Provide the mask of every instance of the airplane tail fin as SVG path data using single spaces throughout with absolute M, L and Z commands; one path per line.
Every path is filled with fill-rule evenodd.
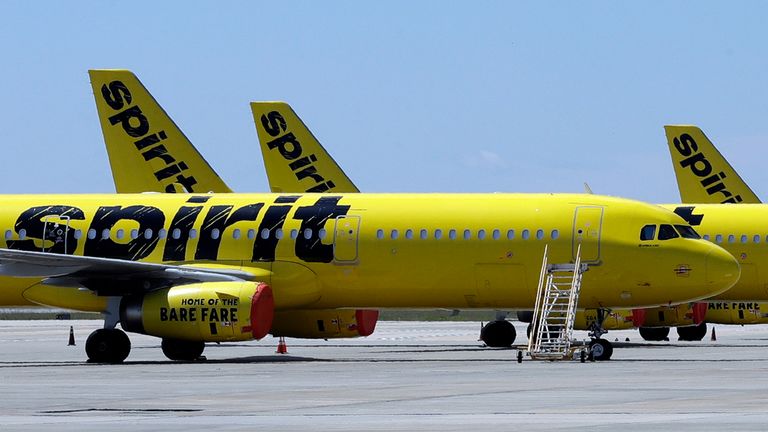
M 127 70 L 88 70 L 117 193 L 158 192 L 231 192 L 231 190 L 217 174 L 133 73 Z
M 665 129 L 682 203 L 760 203 L 760 200 L 699 128 L 691 125 L 666 125 Z
M 252 102 L 251 107 L 255 122 L 268 179 L 272 192 L 323 192 L 332 193 L 336 192 L 355 193 L 359 190 L 314 136 L 289 105 L 284 102 Z

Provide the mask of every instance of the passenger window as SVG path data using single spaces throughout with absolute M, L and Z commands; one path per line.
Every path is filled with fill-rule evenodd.
M 312 229 L 308 228 L 306 228 L 303 233 L 303 237 L 306 239 L 310 239 L 312 236 Z
M 705 234 L 704 236 L 703 234 L 703 239 L 708 241 L 710 240 L 710 236 L 709 234 Z
M 380 240 L 384 238 L 384 230 L 380 229 L 379 228 L 376 232 L 376 238 Z M 294 238 L 293 235 L 292 233 L 292 238 Z
M 555 239 L 559 238 L 559 231 L 556 229 L 555 229 L 551 231 L 551 239 L 553 240 L 557 240 Z
M 735 243 L 735 235 L 731 234 L 729 235 L 728 236 L 728 243 Z
M 486 236 L 486 232 L 484 229 L 480 229 L 478 232 L 478 239 L 480 240 L 484 240 Z
M 424 240 L 428 238 L 428 231 L 425 229 L 421 229 L 420 232 L 420 239 Z
M 239 229 L 234 229 L 232 233 L 233 239 L 240 239 L 241 237 L 241 230 Z
M 443 235 L 443 233 L 442 229 L 436 229 L 434 233 L 435 239 L 441 239 Z
M 212 239 L 216 240 L 217 239 L 220 237 L 220 230 L 217 228 L 213 228 L 215 229 L 212 229 L 210 234 Z
M 723 238 L 722 234 L 717 234 L 715 237 L 715 242 L 718 243 L 722 243 L 723 239 Z
M 12 238 L 12 231 L 10 230 L 6 230 L 5 233 L 5 239 L 8 240 Z
M 467 229 L 465 229 L 463 233 L 463 236 L 464 240 L 470 240 L 471 238 L 471 230 Z
M 524 240 L 525 240 L 529 239 L 530 235 L 530 233 L 528 229 L 524 229 L 521 234 L 521 238 Z
M 318 231 L 318 237 L 321 239 L 325 239 L 327 233 L 326 229 L 322 228 Z
M 499 240 L 501 236 L 500 230 L 498 229 L 494 229 L 492 233 L 492 238 L 495 240 Z
M 756 243 L 760 243 L 761 239 L 761 236 L 759 235 L 754 235 L 753 238 L 753 242 Z
M 748 238 L 747 235 L 741 235 L 741 239 L 740 237 L 741 243 L 746 243 L 748 242 Z
M 410 240 L 411 239 L 413 238 L 413 230 L 411 229 L 407 229 L 405 232 L 405 238 Z
M 298 230 L 296 229 L 292 229 L 290 233 L 290 238 L 294 240 L 298 238 Z
M 507 239 L 509 240 L 513 240 L 515 236 L 515 232 L 514 229 L 511 229 L 507 231 Z
M 263 239 L 268 239 L 270 234 L 270 230 L 267 228 L 263 228 L 260 233 L 260 237 Z M 306 231 L 305 233 L 305 238 L 309 238 L 310 237 L 306 237 Z
M 88 233 L 87 234 L 88 239 L 95 239 L 96 235 L 96 230 L 94 229 L 89 229 Z M 20 238 L 24 238 L 21 235 L 21 231 L 18 233 L 20 234 Z
M 283 238 L 284 234 L 283 230 L 281 228 L 277 228 L 275 232 L 275 238 L 278 239 L 278 240 Z M 323 232 L 323 237 L 320 238 L 322 238 L 324 237 L 324 233 Z M 322 231 L 324 232 L 325 230 L 323 229 Z
M 130 233 L 131 240 L 132 239 L 137 239 L 139 235 L 137 229 L 132 229 Z
M 151 239 L 153 234 L 153 230 L 148 228 L 148 229 L 145 230 L 144 235 L 145 239 Z
M 255 239 L 256 235 L 256 231 L 253 229 L 249 229 L 247 232 L 247 237 L 250 241 L 251 240 Z M 296 239 L 296 236 L 292 234 L 292 238 Z M 293 230 L 294 232 L 297 230 Z
M 690 226 L 686 225 L 674 225 L 680 235 L 684 238 L 693 239 L 701 239 L 700 235 Z
M 457 238 L 457 231 L 454 229 L 450 229 L 449 232 L 449 239 L 454 240 Z
M 110 230 L 108 229 L 103 229 L 101 237 L 103 239 L 109 239 L 110 235 Z
M 390 234 L 390 238 L 394 240 L 398 238 L 399 234 L 398 230 L 394 229 L 392 229 Z
M 189 233 L 189 237 L 193 239 L 197 237 L 197 230 L 195 229 L 190 229 Z
M 671 225 L 663 224 L 659 226 L 658 240 L 667 240 L 680 237 L 675 230 Z
M 124 235 L 124 230 L 122 229 L 118 229 L 116 232 L 116 239 L 123 239 Z
M 172 231 L 171 236 L 174 239 L 180 239 L 181 235 L 181 230 L 178 228 L 176 228 Z
M 544 231 L 542 229 L 538 229 L 536 232 L 536 237 L 538 240 L 542 240 L 544 237 Z
M 656 225 L 646 225 L 641 229 L 640 238 L 641 241 L 646 241 L 653 240 L 655 239 Z

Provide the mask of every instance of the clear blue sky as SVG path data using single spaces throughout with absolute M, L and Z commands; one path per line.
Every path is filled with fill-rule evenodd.
M 112 192 L 113 188 L 87 72 L 88 68 L 127 68 L 134 71 L 226 181 L 238 192 L 268 191 L 248 102 L 252 100 L 288 100 L 362 191 L 549 192 L 582 192 L 586 180 L 595 192 L 658 202 L 677 202 L 678 198 L 662 126 L 666 123 L 698 123 L 763 199 L 768 199 L 768 170 L 764 169 L 768 129 L 768 29 L 768 2 L 465 2 L 421 1 L 383 2 L 149 2 L 47 2 L 7 1 L 0 3 L 0 43 L 3 59 L 0 69 L 0 142 L 3 162 L 0 174 L 0 193 Z

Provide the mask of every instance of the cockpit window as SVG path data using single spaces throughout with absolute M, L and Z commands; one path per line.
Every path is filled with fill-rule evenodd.
M 641 229 L 640 238 L 641 241 L 653 240 L 655 238 L 656 226 L 657 225 L 646 225 Z
M 658 240 L 667 240 L 679 237 L 678 233 L 675 230 L 672 225 L 662 224 L 659 228 Z
M 693 239 L 699 239 L 701 238 L 699 234 L 691 227 L 686 225 L 675 225 L 675 227 L 680 235 L 684 238 Z

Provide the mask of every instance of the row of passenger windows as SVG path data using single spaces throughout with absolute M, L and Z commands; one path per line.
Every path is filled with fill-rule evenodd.
M 126 238 L 126 231 L 122 229 L 111 230 L 107 229 L 102 230 L 100 234 L 95 229 L 89 229 L 86 234 L 88 239 L 94 239 L 98 236 L 102 239 L 108 239 L 113 237 L 118 240 Z M 265 228 L 260 231 L 259 236 L 263 239 L 267 239 L 273 236 L 277 239 L 282 239 L 285 234 L 282 229 L 270 230 Z M 157 230 L 157 238 L 164 239 L 168 237 L 175 239 L 180 239 L 182 235 L 182 230 L 178 228 L 171 230 L 170 237 L 167 230 L 163 229 Z M 147 229 L 141 232 L 135 228 L 128 233 L 131 239 L 136 239 L 142 236 L 146 239 L 150 239 L 155 236 L 155 232 L 151 229 Z M 252 240 L 256 238 L 257 234 L 255 229 L 250 229 L 245 232 L 245 237 Z M 239 229 L 235 229 L 231 231 L 232 238 L 237 239 L 243 238 L 243 232 Z M 313 230 L 309 228 L 300 233 L 306 240 L 313 237 Z M 220 229 L 214 229 L 209 232 L 212 239 L 219 239 L 221 235 Z M 321 239 L 327 238 L 327 232 L 324 228 L 317 231 L 317 236 Z M 292 229 L 289 233 L 291 239 L 299 238 L 300 232 L 296 229 Z M 195 238 L 199 235 L 196 229 L 190 229 L 188 232 L 188 238 Z M 26 239 L 27 233 L 25 229 L 20 229 L 18 235 L 21 240 Z M 82 238 L 83 234 L 82 230 L 76 229 L 74 232 L 74 238 L 78 239 Z M 12 239 L 14 234 L 12 230 L 6 230 L 5 235 L 6 240 Z M 64 234 L 62 230 L 58 235 Z
M 691 239 L 700 239 L 701 237 L 692 227 L 685 225 L 676 225 L 662 224 L 658 226 L 658 235 L 656 237 L 657 225 L 646 225 L 641 229 L 640 236 L 640 241 L 659 240 L 667 240 L 681 237 Z
M 460 231 L 456 229 L 447 229 L 447 238 L 451 240 L 455 240 L 459 238 L 459 234 L 465 240 L 470 240 L 474 238 L 481 240 L 488 238 L 495 240 L 500 240 L 503 232 L 499 229 L 494 229 L 489 232 L 484 229 L 475 231 L 468 229 Z M 416 238 L 418 233 L 418 238 L 424 240 L 432 238 L 439 240 L 443 238 L 445 233 L 443 229 L 436 229 L 432 231 L 425 229 L 416 230 L 412 229 L 407 229 L 403 231 L 403 237 L 408 240 Z M 385 239 L 387 236 L 393 240 L 400 238 L 400 230 L 392 229 L 387 233 L 382 229 L 378 229 L 376 233 L 377 239 Z M 534 234 L 536 239 L 541 240 L 545 239 L 547 233 L 542 229 L 537 229 Z M 523 229 L 520 233 L 520 237 L 524 240 L 531 238 L 531 231 L 528 229 Z M 512 240 L 516 237 L 516 233 L 514 229 L 508 229 L 505 235 L 507 240 Z M 555 241 L 559 236 L 559 231 L 555 229 L 549 232 L 549 238 Z
M 760 243 L 763 239 L 762 235 L 756 234 L 751 236 L 743 234 L 738 237 L 739 238 L 739 242 L 745 244 L 750 242 L 750 239 L 754 243 Z M 706 240 L 714 241 L 716 243 L 723 243 L 723 241 L 726 236 L 722 234 L 718 234 L 714 235 L 714 240 L 708 233 L 702 236 Z M 729 234 L 727 237 L 727 243 L 737 243 L 737 235 Z M 768 235 L 766 235 L 764 241 L 768 244 Z
M 474 231 L 466 229 L 461 232 L 461 238 L 468 240 L 475 238 L 483 240 L 489 237 L 496 241 L 502 238 L 502 230 L 496 229 L 489 232 L 484 229 Z M 89 229 L 86 234 L 88 239 L 94 239 L 98 236 L 102 239 L 113 238 L 119 240 L 126 238 L 126 231 L 122 229 L 111 230 L 106 228 L 99 233 L 94 229 Z M 431 238 L 441 240 L 444 236 L 444 230 L 438 229 L 431 231 L 421 228 L 418 232 L 418 238 L 425 240 Z M 259 237 L 266 240 L 272 236 L 277 239 L 282 239 L 285 235 L 283 229 L 270 230 L 265 228 L 260 231 Z M 142 232 L 134 228 L 127 233 L 131 239 L 136 239 L 142 236 L 146 239 L 151 239 L 156 235 L 152 229 L 147 229 Z M 161 239 L 167 238 L 180 239 L 182 235 L 182 230 L 177 228 L 170 231 L 170 237 L 166 229 L 157 230 L 157 237 Z M 377 239 L 384 239 L 387 235 L 391 239 L 399 239 L 401 230 L 393 229 L 387 233 L 382 229 L 378 229 L 376 233 Z M 296 239 L 301 234 L 306 240 L 313 237 L 313 229 L 305 229 L 301 233 L 296 228 L 289 231 L 290 239 Z M 405 229 L 403 233 L 403 237 L 410 240 L 415 238 L 417 231 L 412 229 Z M 459 236 L 459 230 L 449 229 L 446 237 L 455 241 Z M 543 229 L 537 229 L 534 234 L 536 239 L 543 240 L 547 234 Z M 232 238 L 237 239 L 243 238 L 243 233 L 239 228 L 231 231 Z M 505 232 L 506 240 L 512 240 L 517 236 L 514 228 Z M 245 232 L 246 239 L 255 239 L 257 234 L 256 230 L 250 229 Z M 520 233 L 520 237 L 524 240 L 531 238 L 531 230 L 523 229 Z M 219 239 L 221 235 L 220 229 L 214 229 L 209 232 L 212 239 Z M 321 229 L 317 231 L 317 238 L 324 239 L 329 235 L 325 229 Z M 549 232 L 549 238 L 555 241 L 559 236 L 559 231 L 555 229 Z M 13 230 L 5 230 L 5 240 L 12 240 L 14 235 Z M 189 229 L 188 238 L 196 238 L 198 234 L 197 229 Z M 20 229 L 17 237 L 22 240 L 28 235 L 25 229 Z M 76 229 L 73 234 L 75 239 L 80 239 L 83 235 L 82 230 Z M 63 235 L 63 229 L 57 235 Z

